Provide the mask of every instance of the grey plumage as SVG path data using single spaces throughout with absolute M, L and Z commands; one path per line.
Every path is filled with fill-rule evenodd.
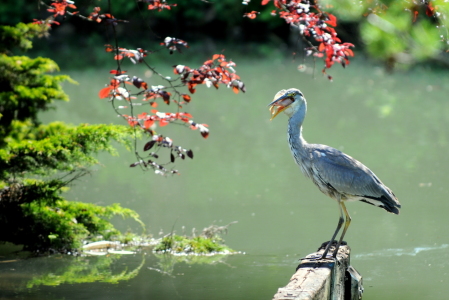
M 340 218 L 337 228 L 323 254 L 322 258 L 326 258 L 329 249 L 344 221 L 343 211 L 346 217 L 345 225 L 339 241 L 333 255 L 335 257 L 351 220 L 344 203 L 348 201 L 362 201 L 382 208 L 391 213 L 399 214 L 400 203 L 392 191 L 386 186 L 381 181 L 370 169 L 350 156 L 334 148 L 324 145 L 307 143 L 302 136 L 302 125 L 307 109 L 307 103 L 302 93 L 297 88 L 279 91 L 269 106 L 272 114 L 272 119 L 282 111 L 288 115 L 288 140 L 291 152 L 296 162 L 305 176 L 311 179 L 320 191 L 337 201 L 340 208 Z

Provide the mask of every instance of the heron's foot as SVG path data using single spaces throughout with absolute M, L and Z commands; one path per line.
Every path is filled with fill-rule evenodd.
M 318 251 L 326 248 L 330 242 L 331 241 L 325 241 L 327 242 L 323 242 L 319 248 Z M 338 242 L 334 240 L 334 242 L 333 240 L 331 246 L 329 246 L 331 251 L 332 248 L 335 248 L 337 246 Z M 347 245 L 347 242 L 346 241 L 342 241 L 340 245 L 340 246 L 345 245 Z

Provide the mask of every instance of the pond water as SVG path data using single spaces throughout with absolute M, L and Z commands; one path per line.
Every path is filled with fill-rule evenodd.
M 393 215 L 373 206 L 359 202 L 346 205 L 353 219 L 345 239 L 352 249 L 351 263 L 364 277 L 364 299 L 447 299 L 449 295 L 449 235 L 447 231 L 449 224 L 449 191 L 447 179 L 449 140 L 449 79 L 445 72 L 425 69 L 385 74 L 382 68 L 361 60 L 353 62 L 346 70 L 335 66 L 331 71 L 334 81 L 330 82 L 317 72 L 316 79 L 308 72 L 298 73 L 296 62 L 278 60 L 270 61 L 236 60 L 237 71 L 247 86 L 247 93 L 237 95 L 224 88 L 218 90 L 199 87 L 187 109 L 198 122 L 208 124 L 211 131 L 209 139 L 203 139 L 198 132 L 180 126 L 162 127 L 159 132 L 169 136 L 179 145 L 192 149 L 195 155 L 194 160 L 176 161 L 175 166 L 180 172 L 180 176 L 164 177 L 127 166 L 134 161 L 133 154 L 121 148 L 119 158 L 103 154 L 99 156 L 101 164 L 91 176 L 81 178 L 65 197 L 69 199 L 106 205 L 118 202 L 138 212 L 152 234 L 199 230 L 212 224 L 223 225 L 236 221 L 224 237 L 228 246 L 245 254 L 207 258 L 177 258 L 154 255 L 146 248 L 133 255 L 90 257 L 55 256 L 28 259 L 9 255 L 0 256 L 0 299 L 20 298 L 27 299 L 271 299 L 279 287 L 286 285 L 298 263 L 298 259 L 316 250 L 321 243 L 329 239 L 338 221 L 337 203 L 319 192 L 313 184 L 303 176 L 291 157 L 286 139 L 287 118 L 283 114 L 270 122 L 267 105 L 279 89 L 294 87 L 300 88 L 308 100 L 308 114 L 305 120 L 303 134 L 308 142 L 326 144 L 342 150 L 370 167 L 396 194 L 402 205 L 401 215 Z M 105 123 L 120 122 L 106 101 L 99 100 L 96 95 L 108 80 L 107 71 L 71 72 L 79 86 L 65 85 L 72 102 L 58 104 L 58 109 L 42 116 L 47 121 L 60 120 L 72 123 Z M 140 225 L 118 219 L 114 221 L 120 229 L 138 231 Z M 130 75 L 144 76 L 144 70 L 129 68 Z M 171 70 L 160 67 L 159 71 L 171 75 Z M 162 105 L 157 108 L 162 111 L 167 108 Z

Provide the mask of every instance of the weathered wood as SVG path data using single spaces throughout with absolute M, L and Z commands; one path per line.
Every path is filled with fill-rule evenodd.
M 320 257 L 324 251 L 324 246 L 328 243 L 323 243 L 317 252 L 310 254 L 303 259 L 298 267 L 296 272 L 291 278 L 287 286 L 278 289 L 278 291 L 274 296 L 273 300 L 360 300 L 363 292 L 362 278 L 358 272 L 350 265 L 350 248 L 346 245 L 342 245 L 339 250 L 335 261 L 330 259 L 323 260 L 315 259 Z

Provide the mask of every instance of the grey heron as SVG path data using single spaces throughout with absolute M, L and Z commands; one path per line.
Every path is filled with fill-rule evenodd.
M 394 194 L 369 168 L 350 156 L 334 148 L 324 145 L 307 143 L 302 136 L 302 126 L 307 110 L 307 102 L 301 91 L 294 88 L 279 91 L 269 105 L 272 120 L 282 111 L 289 117 L 288 124 L 288 141 L 292 155 L 304 175 L 312 180 L 321 192 L 337 201 L 339 206 L 340 216 L 337 227 L 325 249 L 320 259 L 325 259 L 330 248 L 343 224 L 345 224 L 339 240 L 333 254 L 335 258 L 351 221 L 351 218 L 345 206 L 345 201 L 362 201 L 382 208 L 391 213 L 399 214 L 400 203 Z

